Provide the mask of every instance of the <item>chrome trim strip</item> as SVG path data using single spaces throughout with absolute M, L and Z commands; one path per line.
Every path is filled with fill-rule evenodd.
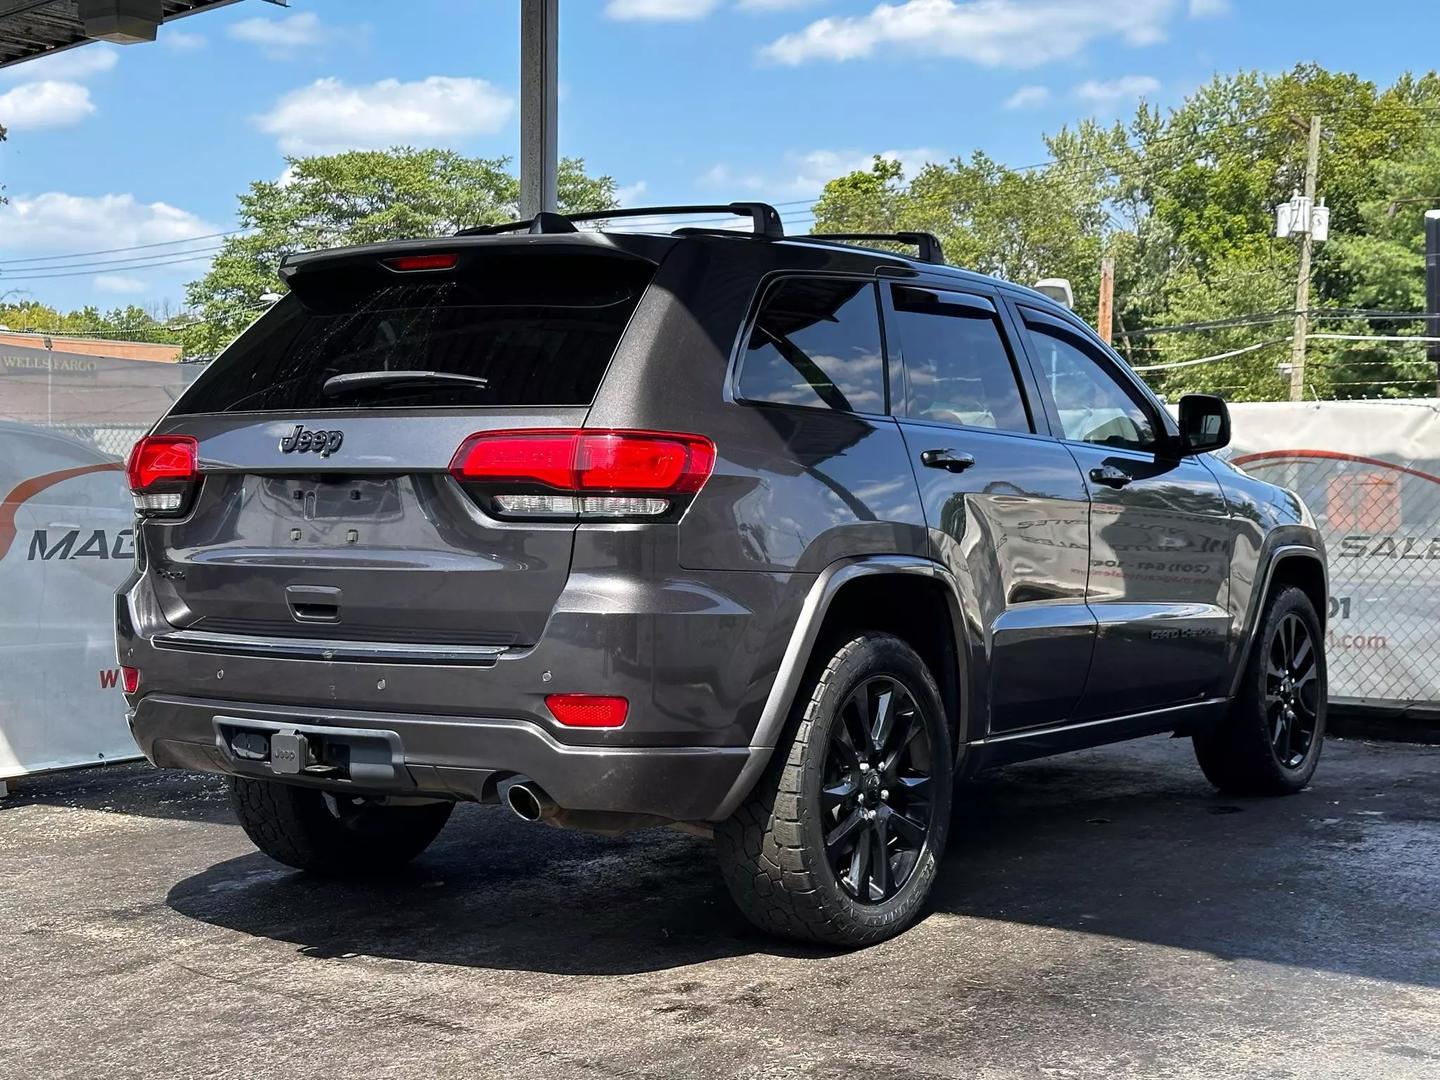
M 1065 723 L 989 736 L 969 742 L 971 747 L 983 746 L 1082 730 L 1103 725 L 1114 724 L 1143 719 L 1161 717 L 1171 713 L 1184 712 L 1212 707 L 1225 703 L 1226 698 L 1216 697 L 1152 710 L 1148 710 L 1112 717 L 1075 723 Z
M 184 651 L 292 659 L 381 663 L 450 663 L 492 665 L 507 650 L 502 646 L 481 646 L 385 643 L 341 640 L 245 636 L 194 630 L 178 630 L 156 636 L 150 640 L 156 648 Z

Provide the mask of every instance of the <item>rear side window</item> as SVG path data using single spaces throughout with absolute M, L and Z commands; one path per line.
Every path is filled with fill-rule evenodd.
M 748 341 L 739 379 L 740 397 L 751 401 L 877 414 L 885 412 L 885 371 L 876 296 L 873 283 L 850 278 L 784 278 L 766 293 Z
M 418 275 L 415 280 L 386 271 L 320 273 L 282 301 L 237 339 L 177 403 L 179 413 L 410 407 L 558 406 L 590 404 L 624 329 L 655 269 L 638 260 L 576 254 L 521 255 L 494 253 L 453 275 Z M 483 381 L 436 383 L 379 382 L 327 395 L 325 383 L 336 375 L 398 371 L 441 372 Z
M 909 389 L 908 415 L 918 419 L 1027 433 L 1032 430 L 1012 358 L 1004 339 L 993 304 L 983 297 L 919 288 L 894 286 L 893 297 Z

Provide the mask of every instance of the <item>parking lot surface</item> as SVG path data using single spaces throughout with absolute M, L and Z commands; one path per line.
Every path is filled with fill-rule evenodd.
M 1011 768 L 966 785 L 930 915 L 901 938 L 854 954 L 783 945 L 753 932 L 731 908 L 704 840 L 665 830 L 606 840 L 523 823 L 497 807 L 461 806 L 440 840 L 407 874 L 382 882 L 332 883 L 292 872 L 255 853 L 230 817 L 222 781 L 134 765 L 30 779 L 0 809 L 0 1074 L 19 1077 L 363 1076 L 986 1077 L 1440 1077 L 1440 748 L 1331 741 L 1312 789 L 1288 800 L 1221 798 L 1202 779 L 1185 742 L 1159 739 Z

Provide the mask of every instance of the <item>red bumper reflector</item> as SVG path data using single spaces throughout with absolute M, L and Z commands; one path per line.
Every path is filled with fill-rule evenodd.
M 456 266 L 457 257 L 454 253 L 444 254 L 437 253 L 400 256 L 383 260 L 384 265 L 392 270 L 401 272 L 451 269 Z
M 577 694 L 555 694 L 546 696 L 546 703 L 551 712 L 562 725 L 570 727 L 611 728 L 622 726 L 627 716 L 628 702 L 624 697 Z
M 132 694 L 137 691 L 140 679 L 140 672 L 138 668 L 122 665 L 120 669 L 123 689 L 126 694 Z

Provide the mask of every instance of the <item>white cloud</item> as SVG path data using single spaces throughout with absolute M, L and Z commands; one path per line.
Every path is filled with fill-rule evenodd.
M 35 130 L 66 126 L 77 123 L 96 111 L 87 88 L 77 83 L 48 80 L 22 84 L 0 95 L 0 125 L 15 131 Z
M 1191 18 L 1203 18 L 1218 17 L 1226 15 L 1230 12 L 1230 5 L 1229 0 L 1189 0 L 1188 11 Z
M 717 163 L 697 177 L 697 183 L 705 188 L 755 192 L 765 190 L 769 183 L 758 173 L 739 173 L 726 163 Z
M 1034 85 L 1028 85 L 1018 89 L 1003 102 L 1003 107 L 1007 109 L 1024 109 L 1037 107 L 1047 102 L 1050 97 L 1050 90 L 1044 86 Z
M 622 207 L 637 205 L 640 198 L 644 195 L 648 186 L 646 181 L 640 180 L 631 184 L 618 187 L 615 194 L 618 205 Z
M 844 61 L 868 57 L 883 49 L 962 59 L 993 67 L 1028 68 L 1079 54 L 1093 40 L 1115 36 L 1134 46 L 1151 44 L 1164 39 L 1166 25 L 1176 11 L 1179 0 L 906 0 L 900 3 L 881 3 L 865 16 L 827 16 L 762 48 L 761 58 L 789 66 L 816 60 Z
M 158 39 L 160 43 L 170 48 L 183 51 L 192 51 L 205 47 L 207 40 L 205 36 L 197 33 L 189 33 L 176 29 L 165 27 L 159 32 Z
M 1073 88 L 1073 94 L 1081 100 L 1100 105 L 1111 104 L 1125 99 L 1136 98 L 1160 90 L 1161 83 L 1151 76 L 1128 75 L 1106 81 L 1091 80 L 1082 83 Z
M 643 20 L 686 21 L 700 19 L 710 14 L 718 5 L 719 0 L 609 0 L 603 12 L 610 18 L 620 20 Z
M 121 295 L 131 295 L 145 292 L 151 287 L 143 281 L 135 277 L 122 274 L 101 274 L 94 277 L 92 283 L 94 288 L 100 292 Z
M 268 112 L 254 119 L 261 130 L 277 136 L 280 150 L 289 154 L 325 153 L 351 149 L 376 149 L 396 145 L 429 145 L 469 135 L 494 133 L 505 127 L 514 109 L 514 99 L 500 89 L 480 79 L 432 76 L 420 81 L 404 83 L 392 78 L 368 85 L 350 86 L 334 78 L 325 78 L 282 96 Z
M 278 19 L 256 17 L 239 21 L 229 26 L 227 32 L 230 37 L 257 46 L 267 56 L 278 59 L 288 57 L 303 49 L 315 47 L 326 43 L 326 33 L 317 14 L 305 12 Z
M 806 152 L 788 152 L 768 174 L 755 171 L 738 171 L 723 163 L 716 164 L 696 179 L 702 187 L 730 192 L 763 194 L 770 199 L 781 193 L 794 198 L 814 198 L 828 181 L 851 172 L 869 170 L 874 154 L 850 150 L 819 149 Z M 943 156 L 929 148 L 917 148 L 882 151 L 879 156 L 886 160 L 899 161 L 907 177 L 914 177 L 926 163 L 939 160 Z
M 759 11 L 765 12 L 791 10 L 815 5 L 818 0 L 738 0 L 737 7 L 742 10 Z
M 81 197 L 60 192 L 49 192 L 33 196 L 14 195 L 6 205 L 0 205 L 0 252 L 6 257 L 40 256 L 106 248 L 120 248 L 185 240 L 219 232 L 221 228 L 194 214 L 162 202 L 141 203 L 131 193 Z M 176 244 L 176 252 L 213 246 L 218 239 L 189 245 Z M 165 249 L 154 249 L 146 254 L 160 255 Z
M 9 82 L 28 82 L 54 80 L 63 81 L 79 81 L 112 70 L 118 62 L 118 47 L 105 44 L 92 44 L 67 49 L 12 67 L 0 70 L 0 79 Z

